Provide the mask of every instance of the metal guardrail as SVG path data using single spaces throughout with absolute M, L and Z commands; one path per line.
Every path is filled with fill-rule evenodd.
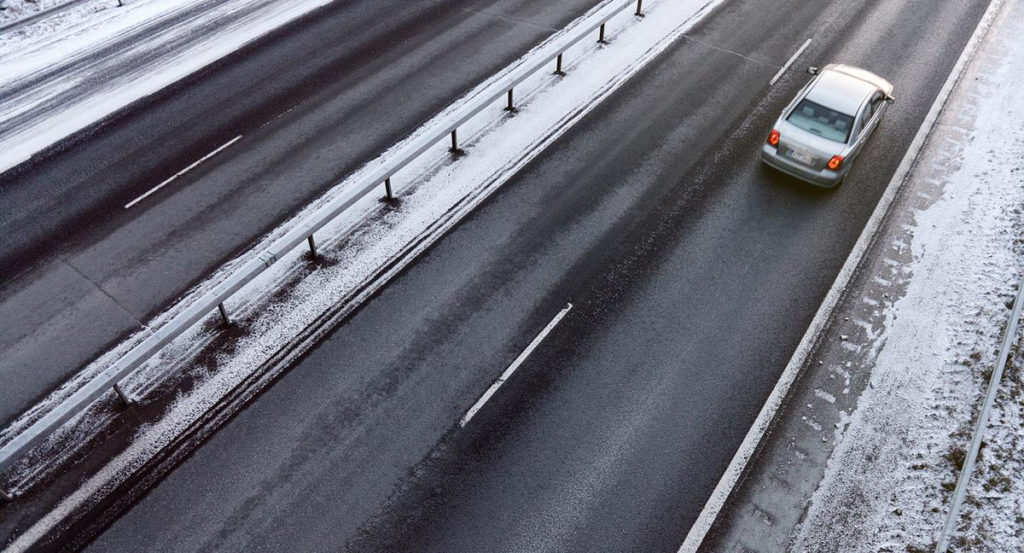
M 997 363 L 990 377 L 987 393 L 973 433 L 969 449 L 967 453 L 953 493 L 950 509 L 935 549 L 935 553 L 946 553 L 956 525 L 969 481 L 978 457 L 982 440 L 999 387 L 1011 347 L 1017 336 L 1016 330 L 1024 302 L 1024 278 L 1018 282 L 1018 288 L 1008 324 L 1005 330 L 999 352 Z
M 77 5 L 82 4 L 91 0 L 71 0 L 17 20 L 1 25 L 0 26 L 0 33 L 13 30 L 40 20 L 57 14 L 67 10 Z M 116 0 L 118 8 L 123 5 L 122 0 Z M 4 0 L 0 0 L 1 5 Z
M 642 16 L 642 0 L 608 0 L 607 5 L 595 12 L 575 31 L 551 42 L 534 60 L 515 69 L 504 78 L 483 90 L 465 104 L 451 113 L 441 125 L 442 130 L 413 140 L 392 155 L 390 161 L 368 172 L 359 185 L 321 207 L 197 300 L 6 444 L 0 450 L 0 473 L 5 471 L 34 446 L 98 398 L 112 389 L 127 403 L 132 402 L 118 384 L 177 337 L 217 309 L 227 323 L 229 321 L 223 302 L 304 241 L 316 256 L 314 234 L 350 207 L 383 184 L 386 196 L 392 198 L 390 177 L 439 142 L 450 136 L 453 150 L 458 148 L 457 128 L 503 97 L 507 97 L 506 110 L 514 109 L 513 91 L 516 86 L 553 61 L 557 64 L 555 72 L 562 75 L 562 58 L 565 51 L 598 30 L 598 41 L 604 41 L 606 22 L 635 4 L 635 15 Z

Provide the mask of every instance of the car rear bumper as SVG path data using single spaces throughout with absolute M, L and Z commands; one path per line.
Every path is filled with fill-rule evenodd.
M 765 143 L 762 147 L 762 161 L 771 167 L 789 175 L 814 185 L 824 187 L 835 187 L 847 172 L 848 167 L 838 172 L 826 169 L 818 171 L 807 167 L 780 155 L 777 149 Z

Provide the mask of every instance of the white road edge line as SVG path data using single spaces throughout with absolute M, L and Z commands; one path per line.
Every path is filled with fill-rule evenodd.
M 521 353 L 503 373 L 465 414 L 462 418 L 459 423 L 460 428 L 465 427 L 475 415 L 493 395 L 512 375 L 536 348 L 541 342 L 567 314 L 573 307 L 573 303 L 567 303 L 566 307 L 561 310 Z
M 771 79 L 768 86 L 773 86 L 804 51 L 809 46 L 813 39 L 808 38 Z
M 177 178 L 225 149 L 240 139 L 243 135 L 239 135 L 234 138 L 183 169 L 154 187 L 142 195 L 125 205 L 124 208 L 128 209 L 162 188 Z
M 992 0 L 972 34 L 920 127 L 905 155 L 823 302 L 770 395 L 695 522 L 677 553 L 696 553 L 768 429 L 789 390 L 796 380 L 812 349 L 857 270 L 866 252 L 872 244 L 897 195 L 900 191 L 951 94 L 953 88 L 959 81 L 1002 4 L 1004 0 Z

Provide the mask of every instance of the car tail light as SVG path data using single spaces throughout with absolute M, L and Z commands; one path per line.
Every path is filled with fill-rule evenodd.
M 843 166 L 844 157 L 839 155 L 835 155 L 830 159 L 828 163 L 828 167 L 830 170 L 837 171 Z
M 773 129 L 770 133 L 767 139 L 767 143 L 773 147 L 777 147 L 779 143 L 780 139 L 780 134 L 778 130 Z

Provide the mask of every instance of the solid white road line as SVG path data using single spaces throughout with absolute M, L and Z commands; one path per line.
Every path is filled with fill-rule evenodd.
M 243 135 L 239 135 L 188 166 L 169 178 L 154 187 L 142 195 L 125 205 L 124 208 L 128 209 L 157 191 L 177 178 L 225 149 L 240 139 Z
M 488 389 L 480 398 L 466 413 L 460 421 L 459 426 L 464 428 L 473 417 L 484 405 L 490 398 L 518 368 L 541 342 L 565 316 L 574 306 L 569 302 L 548 324 L 492 385 Z
M 677 553 L 696 553 L 768 429 L 789 390 L 794 383 L 801 368 L 806 362 L 817 339 L 824 329 L 876 235 L 915 163 L 954 87 L 960 79 L 983 37 L 991 25 L 1004 0 L 992 0 L 980 20 L 941 89 L 907 151 L 829 291 L 775 386 L 694 524 Z
M 770 86 L 774 85 L 809 45 L 813 41 L 809 37 L 801 46 L 770 80 L 769 85 Z

